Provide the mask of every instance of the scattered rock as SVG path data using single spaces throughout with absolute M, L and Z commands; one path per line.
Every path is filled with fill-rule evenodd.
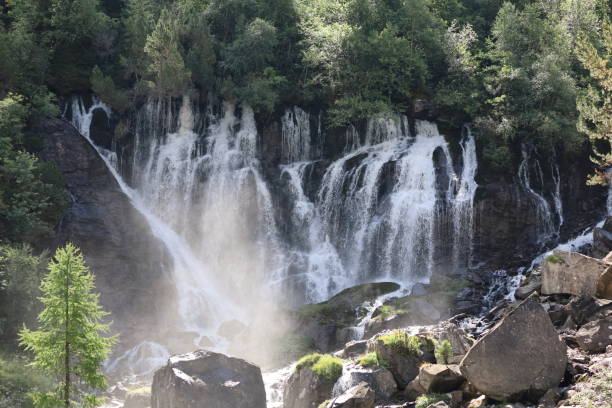
M 433 404 L 428 405 L 428 407 L 426 408 L 450 408 L 448 404 L 447 403 L 443 401 L 440 401 Z
M 451 344 L 453 356 L 451 358 L 449 362 L 453 364 L 458 364 L 473 344 L 473 339 L 471 339 L 465 331 L 453 323 L 443 322 L 440 325 L 438 330 L 434 330 L 434 334 L 438 341 L 447 341 Z
M 581 348 L 587 352 L 596 353 L 604 352 L 608 345 L 612 344 L 612 316 L 608 316 L 608 317 L 598 320 L 590 322 L 581 327 L 576 334 L 575 339 Z
M 450 365 L 433 364 L 421 366 L 418 376 L 416 380 L 419 384 L 422 390 L 426 393 L 446 393 L 458 389 L 465 380 L 460 371 L 458 365 Z
M 532 399 L 540 397 L 549 389 L 557 386 L 563 377 L 567 360 L 566 353 L 566 346 L 562 343 L 547 314 L 533 296 L 523 302 L 513 311 L 507 315 L 488 333 L 476 342 L 461 362 L 460 371 L 480 392 L 498 400 L 511 400 L 523 397 Z
M 367 383 L 374 393 L 376 401 L 382 401 L 388 399 L 397 392 L 397 384 L 393 376 L 390 371 L 383 367 L 363 368 L 354 364 L 350 363 L 346 365 L 342 375 L 334 385 L 332 395 L 335 399 L 357 385 L 363 382 Z
M 605 301 L 588 296 L 582 296 L 571 299 L 569 303 L 564 308 L 567 314 L 572 317 L 573 320 L 576 324 L 581 325 L 593 320 L 604 317 L 603 315 L 599 314 L 600 310 L 606 306 L 607 302 Z
M 457 408 L 461 406 L 464 399 L 464 395 L 463 391 L 457 390 L 453 391 L 448 394 L 450 397 L 449 403 L 451 407 L 452 408 Z
M 199 350 L 191 353 L 171 357 L 166 366 L 156 371 L 153 379 L 151 404 L 151 408 L 192 408 L 196 407 L 217 408 L 266 408 L 266 395 L 261 372 L 259 368 L 243 360 L 208 351 Z
M 468 404 L 466 408 L 484 408 L 486 405 L 486 397 L 487 396 L 483 395 L 479 397 L 471 400 Z
M 515 292 L 515 297 L 518 299 L 525 299 L 533 293 L 541 289 L 542 283 L 541 279 L 535 277 L 524 285 L 518 288 Z
M 362 382 L 351 388 L 341 395 L 333 400 L 328 406 L 328 408 L 373 408 L 375 401 L 375 393 L 366 382 Z
M 605 222 L 602 228 L 595 228 L 593 231 L 593 241 L 592 254 L 596 257 L 601 258 L 607 255 L 612 249 L 612 217 L 607 217 Z
M 538 403 L 538 408 L 555 408 L 557 404 L 561 398 L 561 394 L 559 388 L 554 388 L 548 390 L 540 399 Z
M 612 267 L 603 261 L 574 252 L 555 250 L 552 255 L 545 259 L 542 265 L 542 293 L 547 295 L 554 294 L 566 294 L 596 296 L 599 283 L 601 279 L 608 279 L 607 275 L 612 274 Z
M 124 404 L 123 408 L 148 408 L 151 404 L 151 387 L 143 387 L 137 389 L 128 391 L 126 395 Z
M 347 343 L 344 348 L 338 353 L 338 357 L 343 358 L 350 358 L 359 356 L 365 353 L 367 349 L 367 340 L 354 340 Z

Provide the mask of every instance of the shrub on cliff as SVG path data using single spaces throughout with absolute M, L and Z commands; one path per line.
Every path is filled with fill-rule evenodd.
M 314 353 L 303 357 L 297 362 L 295 370 L 298 371 L 305 367 L 308 367 L 320 377 L 329 382 L 334 382 L 341 376 L 343 368 L 341 360 L 330 355 Z

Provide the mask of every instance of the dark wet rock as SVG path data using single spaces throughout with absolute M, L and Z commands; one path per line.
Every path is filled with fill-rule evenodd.
M 575 340 L 583 350 L 593 353 L 600 353 L 605 351 L 607 346 L 612 344 L 612 315 L 605 318 L 587 323 L 579 329 L 575 336 Z
M 166 328 L 171 325 L 164 302 L 152 302 L 151 299 L 171 299 L 175 291 L 165 274 L 171 258 L 163 244 L 152 233 L 143 215 L 135 209 L 93 147 L 68 122 L 52 118 L 39 118 L 29 130 L 33 133 L 44 135 L 45 147 L 41 154 L 43 159 L 56 163 L 63 175 L 64 181 L 71 198 L 70 208 L 56 229 L 54 240 L 44 245 L 53 248 L 58 247 L 69 241 L 74 243 L 83 251 L 86 262 L 96 277 L 96 290 L 101 294 L 100 299 L 103 306 L 113 317 L 113 330 L 123 333 L 122 342 L 130 343 L 129 335 L 141 331 L 149 334 L 157 328 Z
M 612 274 L 612 267 L 603 261 L 574 252 L 555 250 L 552 256 L 547 257 L 543 263 L 541 268 L 542 274 L 542 283 L 541 292 L 546 295 L 555 294 L 570 294 L 580 296 L 596 296 L 599 282 L 606 275 Z
M 298 334 L 311 338 L 315 347 L 319 350 L 325 352 L 340 348 L 354 337 L 352 327 L 356 325 L 365 312 L 360 310 L 360 306 L 367 301 L 372 301 L 382 295 L 396 291 L 401 287 L 397 284 L 390 282 L 380 282 L 378 283 L 368 283 L 346 289 L 324 302 L 303 306 L 294 313 L 294 330 Z
M 582 325 L 590 321 L 600 319 L 606 316 L 607 311 L 612 309 L 612 302 L 608 300 L 599 299 L 588 296 L 583 296 L 581 297 L 576 297 L 570 300 L 568 304 L 564 306 L 564 309 L 577 325 Z
M 558 388 L 554 388 L 548 390 L 540 399 L 538 402 L 538 408 L 555 408 L 560 400 L 561 398 L 561 393 Z
M 367 383 L 361 382 L 348 390 L 341 395 L 333 399 L 328 406 L 328 408 L 373 408 L 375 403 L 374 392 Z
M 612 251 L 612 216 L 607 216 L 603 226 L 600 228 L 598 227 L 593 230 L 593 243 L 591 253 L 594 257 L 600 258 L 604 257 Z
M 171 357 L 166 365 L 155 373 L 152 386 L 151 408 L 228 408 L 266 408 L 266 395 L 261 372 L 259 368 L 243 360 L 208 351 L 197 351 L 195 352 Z
M 391 396 L 397 392 L 397 384 L 393 376 L 390 371 L 383 367 L 378 367 L 366 368 L 350 363 L 345 366 L 342 375 L 334 385 L 332 393 L 333 398 L 338 397 L 360 383 L 365 382 L 373 390 L 376 401 L 383 401 L 388 400 Z
M 566 347 L 561 341 L 546 312 L 533 296 L 523 302 L 513 311 L 508 314 L 490 331 L 475 343 L 460 364 L 462 375 L 481 392 L 498 400 L 510 400 L 522 398 L 539 398 L 549 389 L 557 386 L 563 377 L 567 361 Z

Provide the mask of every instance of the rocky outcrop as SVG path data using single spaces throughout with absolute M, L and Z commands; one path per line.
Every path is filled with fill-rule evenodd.
M 375 400 L 380 401 L 388 400 L 391 396 L 397 392 L 397 385 L 390 371 L 383 367 L 379 367 L 365 368 L 351 363 L 346 364 L 342 375 L 335 384 L 332 391 L 332 395 L 335 399 L 361 383 L 366 383 L 372 390 L 374 394 Z
M 331 381 L 320 376 L 308 367 L 303 367 L 293 372 L 289 378 L 285 387 L 283 398 L 284 408 L 317 408 L 323 402 L 329 399 L 331 395 L 335 380 Z
M 82 249 L 87 264 L 95 275 L 96 289 L 101 295 L 100 299 L 104 308 L 112 314 L 113 330 L 122 332 L 122 342 L 129 342 L 130 333 L 141 330 L 150 333 L 155 326 L 166 327 L 168 322 L 163 319 L 165 306 L 161 300 L 174 296 L 174 290 L 163 275 L 170 258 L 161 242 L 154 237 L 144 217 L 135 209 L 95 150 L 69 123 L 54 118 L 39 118 L 31 128 L 31 132 L 43 135 L 45 147 L 41 154 L 44 159 L 56 163 L 63 175 L 64 181 L 71 198 L 70 208 L 56 229 L 54 241 L 46 244 L 50 247 L 58 247 L 69 240 Z
M 404 389 L 408 383 L 414 379 L 418 374 L 420 365 L 425 362 L 433 362 L 433 356 L 428 348 L 426 340 L 420 338 L 415 336 L 402 335 L 400 331 L 389 333 L 384 333 L 382 336 L 373 338 L 368 344 L 368 351 L 376 353 L 378 359 L 386 362 L 389 370 L 393 375 L 400 389 Z M 389 341 L 387 336 L 395 336 L 394 340 Z
M 472 385 L 481 392 L 498 400 L 510 400 L 524 397 L 534 399 L 541 397 L 547 390 L 558 385 L 564 374 L 567 360 L 566 347 L 561 341 L 546 312 L 534 297 L 530 297 L 519 305 L 516 309 L 508 314 L 488 333 L 477 341 L 464 358 L 460 365 L 461 372 Z
M 266 395 L 261 372 L 259 368 L 243 360 L 208 351 L 197 351 L 192 353 L 174 356 L 169 359 L 167 365 L 157 371 L 153 377 L 151 408 L 251 408 L 266 408 Z
M 596 227 L 593 231 L 593 243 L 591 253 L 594 257 L 600 258 L 604 257 L 612 251 L 612 216 L 608 216 L 605 221 L 602 227 Z
M 607 346 L 612 344 L 612 314 L 604 318 L 590 322 L 581 327 L 576 334 L 575 339 L 576 341 L 582 349 L 588 352 L 597 353 L 604 352 Z
M 294 313 L 294 333 L 310 338 L 316 349 L 327 352 L 341 347 L 353 338 L 353 333 L 352 329 L 365 314 L 365 310 L 361 310 L 360 306 L 367 301 L 373 301 L 379 296 L 399 290 L 401 285 L 390 282 L 379 282 L 359 285 L 346 289 L 324 302 L 304 306 Z
M 574 252 L 555 250 L 552 255 L 547 257 L 543 263 L 541 268 L 542 274 L 542 286 L 541 290 L 542 294 L 565 294 L 593 296 L 598 296 L 598 287 L 607 288 L 605 284 L 600 284 L 601 281 L 608 282 L 612 274 L 612 267 L 603 261 Z
M 367 383 L 361 382 L 348 390 L 341 395 L 333 399 L 326 408 L 373 408 L 375 403 L 374 392 Z

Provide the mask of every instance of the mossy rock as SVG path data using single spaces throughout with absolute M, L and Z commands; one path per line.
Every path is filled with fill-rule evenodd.
M 400 285 L 392 282 L 381 282 L 377 283 L 369 283 L 355 286 L 342 291 L 328 300 L 317 304 L 306 305 L 297 310 L 297 316 L 308 318 L 313 318 L 323 323 L 345 327 L 354 325 L 360 317 L 356 310 L 366 301 L 372 301 L 382 295 L 396 291 L 400 289 Z

